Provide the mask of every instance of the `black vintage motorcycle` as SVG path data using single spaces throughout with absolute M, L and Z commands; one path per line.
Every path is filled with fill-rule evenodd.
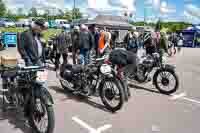
M 124 92 L 117 79 L 115 73 L 112 69 L 110 65 L 105 63 L 104 60 L 106 59 L 102 58 L 101 59 L 97 59 L 92 63 L 88 65 L 84 66 L 78 65 L 71 65 L 67 64 L 61 66 L 60 71 L 57 75 L 59 77 L 60 81 L 61 84 L 64 89 L 69 90 L 74 93 L 77 94 L 77 93 L 86 96 L 96 95 L 98 93 L 100 96 L 103 103 L 107 109 L 113 112 L 117 111 L 121 109 L 124 103 Z M 119 102 L 114 102 L 114 101 L 118 101 Z
M 37 80 L 41 77 L 37 76 L 39 72 L 44 71 L 44 67 L 34 66 L 26 67 L 22 67 L 16 66 L 18 67 L 13 68 L 2 66 L 0 70 L 0 72 L 3 84 L 3 106 L 5 111 L 5 103 L 8 101 L 9 105 L 13 105 L 17 109 L 22 109 L 31 126 L 36 133 L 53 133 L 54 128 L 55 124 L 55 119 L 53 107 L 53 101 L 52 97 L 45 87 L 43 86 L 42 82 Z
M 138 58 L 138 63 L 136 72 L 133 74 L 129 74 L 129 79 L 137 81 L 138 84 L 146 83 L 150 81 L 151 81 L 151 79 L 150 74 L 151 74 L 154 69 L 155 71 L 155 73 L 153 75 L 153 83 L 155 86 L 161 93 L 166 94 L 168 95 L 173 93 L 176 92 L 179 86 L 179 80 L 177 75 L 175 71 L 175 66 L 163 63 L 163 57 L 157 52 L 156 52 L 151 55 L 147 55 L 142 57 L 139 59 Z M 170 87 L 171 84 L 174 85 Z

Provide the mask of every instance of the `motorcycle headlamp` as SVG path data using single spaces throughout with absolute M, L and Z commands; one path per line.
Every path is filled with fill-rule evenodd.
M 100 68 L 101 73 L 104 74 L 110 74 L 112 70 L 111 68 L 112 67 L 106 64 L 103 64 Z

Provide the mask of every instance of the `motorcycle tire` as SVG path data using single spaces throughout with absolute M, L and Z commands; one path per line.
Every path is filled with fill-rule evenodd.
M 173 55 L 175 55 L 177 51 L 176 52 L 176 47 L 174 47 Z
M 121 86 L 124 90 L 125 96 L 125 101 L 127 101 L 128 103 L 128 101 L 131 96 L 130 88 L 128 86 L 128 82 L 127 81 L 123 81 L 120 79 L 118 79 Z
M 121 109 L 122 108 L 125 101 L 125 93 L 123 89 L 119 83 L 117 79 L 113 78 L 105 78 L 100 84 L 100 97 L 102 101 L 106 108 L 107 109 L 111 111 L 111 112 L 115 112 Z M 109 89 L 104 87 L 104 86 L 106 82 L 109 82 L 115 85 L 116 85 L 117 88 L 119 92 L 119 103 L 115 106 L 110 105 L 107 101 L 106 99 L 106 95 L 105 93 L 106 89 Z
M 175 70 L 164 68 L 166 69 L 160 69 L 157 71 L 156 72 L 153 77 L 153 82 L 156 88 L 157 89 L 158 89 L 160 93 L 164 94 L 169 95 L 175 92 L 176 92 L 179 87 L 179 79 L 177 75 L 174 71 Z M 162 73 L 164 72 L 168 72 L 169 73 L 174 77 L 175 81 L 175 86 L 170 90 L 165 90 L 159 86 L 159 83 L 157 81 L 158 76 Z
M 33 111 L 32 110 L 29 114 L 29 118 L 28 120 L 31 127 L 36 133 L 52 133 L 54 132 L 55 122 L 55 116 L 54 112 L 53 107 L 54 106 L 50 105 L 45 104 L 45 103 L 41 97 L 40 99 L 41 103 L 43 106 L 44 107 L 45 107 L 48 118 L 48 126 L 46 130 L 44 131 L 46 132 L 43 132 L 39 131 L 39 130 L 36 125 L 34 121 L 33 115 Z

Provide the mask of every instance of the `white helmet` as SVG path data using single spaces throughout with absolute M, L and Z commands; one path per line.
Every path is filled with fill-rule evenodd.
M 74 26 L 74 30 L 79 30 L 79 26 Z

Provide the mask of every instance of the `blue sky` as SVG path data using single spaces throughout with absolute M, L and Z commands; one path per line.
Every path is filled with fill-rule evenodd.
M 154 19 L 159 17 L 157 16 L 162 16 L 164 20 L 168 19 L 172 21 L 176 21 L 180 20 L 189 21 L 196 22 L 194 23 L 200 22 L 200 0 L 75 0 L 76 1 L 76 7 L 82 8 L 81 9 L 81 10 L 88 14 L 104 13 L 108 14 L 121 15 L 126 11 L 133 12 L 137 15 L 133 18 L 136 20 L 143 20 L 144 18 L 144 7 L 149 7 L 146 10 L 147 19 L 152 20 L 156 20 Z M 22 7 L 25 9 L 31 8 L 33 6 L 47 6 L 45 5 L 57 7 L 63 9 L 68 8 L 72 8 L 73 6 L 73 0 L 4 0 L 9 8 L 14 9 L 12 8 Z M 160 9 L 163 5 L 163 14 L 158 15 L 158 8 L 155 4 L 156 1 L 160 1 L 159 8 Z M 148 2 L 148 5 L 147 5 L 143 3 Z M 92 8 L 92 10 L 88 10 L 88 8 Z M 187 3 L 185 2 L 183 1 L 187 1 Z M 151 2 L 154 1 L 154 3 Z

